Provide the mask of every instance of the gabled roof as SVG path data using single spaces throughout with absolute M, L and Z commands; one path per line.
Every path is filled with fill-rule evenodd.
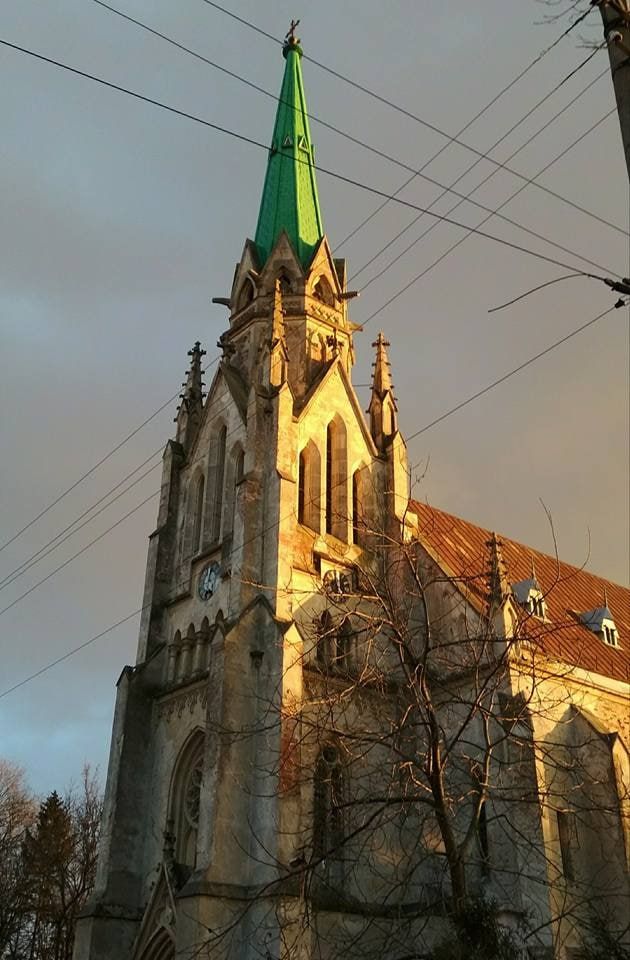
M 566 563 L 501 535 L 502 553 L 509 581 L 514 584 L 531 578 L 532 560 L 535 564 L 536 580 L 545 598 L 546 621 L 531 620 L 535 636 L 547 654 L 567 664 L 618 680 L 630 681 L 630 590 L 596 575 Z M 485 611 L 488 596 L 489 542 L 492 536 L 491 531 L 412 499 L 410 509 L 419 517 L 418 538 L 429 554 L 448 576 L 452 576 L 476 608 Z M 620 647 L 611 647 L 581 621 L 579 614 L 601 606 L 604 595 L 618 632 Z

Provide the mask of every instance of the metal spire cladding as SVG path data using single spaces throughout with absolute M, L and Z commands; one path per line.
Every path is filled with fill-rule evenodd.
M 307 268 L 315 249 L 324 234 L 317 192 L 313 154 L 300 62 L 303 54 L 292 25 L 282 50 L 286 62 L 268 161 L 255 238 L 262 267 L 266 261 L 281 232 L 285 231 L 302 265 Z

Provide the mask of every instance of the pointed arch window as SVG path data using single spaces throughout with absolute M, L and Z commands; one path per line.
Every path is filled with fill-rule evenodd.
M 169 649 L 168 664 L 168 672 L 167 681 L 172 684 L 177 680 L 181 666 L 182 645 L 181 633 L 178 629 L 175 633 Z
M 224 522 L 223 536 L 224 540 L 231 537 L 233 533 L 236 509 L 237 487 L 243 476 L 244 466 L 244 453 L 240 444 L 236 444 L 232 449 L 229 460 L 226 483 L 226 496 Z
M 326 277 L 320 276 L 316 281 L 313 287 L 313 295 L 315 299 L 329 306 L 334 306 L 334 294 L 331 286 Z
M 327 609 L 322 614 L 317 627 L 316 650 L 316 661 L 320 669 L 327 670 L 331 668 L 334 655 L 335 637 L 334 625 L 331 615 Z
M 192 550 L 193 555 L 201 550 L 201 539 L 203 524 L 205 480 L 204 475 L 200 474 L 197 479 L 194 487 L 193 510 Z
M 223 504 L 224 488 L 225 460 L 227 429 L 224 424 L 216 437 L 211 447 L 211 469 L 213 477 L 213 485 L 211 505 L 211 531 L 210 542 L 216 542 L 220 539 Z
M 203 759 L 204 737 L 202 731 L 196 731 L 188 740 L 182 749 L 175 765 L 171 786 L 170 809 L 170 823 L 175 840 L 175 862 L 192 869 L 196 866 L 201 791 L 203 780 Z
M 344 421 L 338 415 L 328 424 L 326 446 L 326 532 L 333 535 L 342 540 L 347 541 L 348 531 L 347 458 L 347 434 Z
M 339 670 L 345 672 L 349 671 L 352 665 L 353 657 L 354 632 L 351 623 L 347 616 L 342 622 L 336 634 L 336 665 Z
M 292 283 L 290 278 L 286 272 L 283 270 L 279 273 L 278 278 L 280 285 L 280 291 L 283 297 L 285 295 L 290 295 L 292 292 Z
M 353 473 L 352 480 L 352 542 L 356 545 L 364 545 L 365 533 L 364 506 L 365 491 L 364 472 L 364 468 L 359 468 Z
M 237 312 L 243 310 L 253 302 L 255 294 L 255 289 L 252 281 L 248 276 L 244 281 L 241 287 L 238 295 L 236 308 Z
M 321 527 L 321 457 L 317 447 L 313 441 L 309 441 L 300 453 L 298 468 L 298 522 L 319 534 Z
M 338 747 L 334 744 L 327 744 L 322 747 L 315 765 L 313 793 L 313 852 L 315 857 L 325 868 L 342 858 L 344 835 L 343 810 L 344 776 Z

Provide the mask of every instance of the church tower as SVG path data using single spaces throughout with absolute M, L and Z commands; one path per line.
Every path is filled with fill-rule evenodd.
M 313 625 L 326 616 L 327 596 L 356 592 L 355 570 L 375 526 L 400 525 L 408 500 L 406 447 L 400 435 L 384 336 L 378 335 L 368 426 L 351 382 L 356 326 L 349 320 L 345 261 L 333 257 L 323 226 L 301 68 L 302 49 L 292 30 L 283 48 L 284 71 L 254 240 L 246 241 L 228 296 L 216 300 L 228 309 L 228 326 L 219 341 L 222 356 L 204 399 L 201 345 L 194 344 L 176 421 L 175 437 L 166 443 L 157 526 L 150 539 L 136 664 L 124 668 L 118 682 L 96 889 L 77 929 L 74 960 L 169 960 L 173 958 L 311 958 L 308 938 L 295 934 L 305 903 L 298 870 L 317 846 L 317 770 L 334 763 L 328 746 L 318 753 L 300 733 L 302 692 L 326 654 L 313 640 Z

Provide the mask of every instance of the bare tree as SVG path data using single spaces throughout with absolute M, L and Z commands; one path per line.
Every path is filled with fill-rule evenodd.
M 5 960 L 65 960 L 71 957 L 76 919 L 94 885 L 97 846 L 101 811 L 101 798 L 96 778 L 87 765 L 83 771 L 80 787 L 69 789 L 63 799 L 54 790 L 39 806 L 24 784 L 21 771 L 3 761 L 0 765 L 0 939 L 0 956 Z
M 5 760 L 0 761 L 0 957 L 16 957 L 25 915 L 27 887 L 22 858 L 22 845 L 26 830 L 32 826 L 36 813 L 36 805 L 25 784 L 23 772 L 19 767 Z
M 567 589 L 567 573 L 556 560 L 541 591 L 533 573 L 529 593 L 518 597 L 508 578 L 500 540 L 491 535 L 483 545 L 481 566 L 461 571 L 448 570 L 423 545 L 417 517 L 407 515 L 400 534 L 361 523 L 362 552 L 322 561 L 321 588 L 304 601 L 307 590 L 294 589 L 303 644 L 285 664 L 282 680 L 260 706 L 258 728 L 213 731 L 219 737 L 262 737 L 280 746 L 257 754 L 252 791 L 261 802 L 278 790 L 282 854 L 272 853 L 257 836 L 252 849 L 274 878 L 257 890 L 243 912 L 254 911 L 262 926 L 260 905 L 267 902 L 280 930 L 280 943 L 268 947 L 268 957 L 394 957 L 398 960 L 569 956 L 564 947 L 595 957 L 596 942 L 614 943 L 617 957 L 627 956 L 629 899 L 624 831 L 628 809 L 627 754 L 601 718 L 598 725 L 575 686 L 577 650 L 566 661 L 558 654 L 576 626 L 575 615 L 551 619 L 547 613 L 555 593 Z M 244 916 L 239 910 L 222 928 L 207 932 L 202 955 L 218 956 Z

